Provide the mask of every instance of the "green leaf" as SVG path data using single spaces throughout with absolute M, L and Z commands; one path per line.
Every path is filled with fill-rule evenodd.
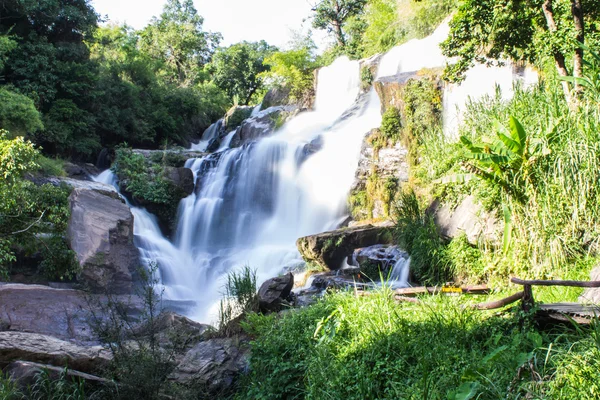
M 476 175 L 474 174 L 452 174 L 454 175 L 450 175 L 442 177 L 433 181 L 434 184 L 461 183 L 465 183 L 476 177 Z
M 512 235 L 512 217 L 510 208 L 505 204 L 503 204 L 504 229 L 503 240 L 503 253 L 507 253 L 509 249 Z
M 479 382 L 465 382 L 460 386 L 456 392 L 452 397 L 453 400 L 469 400 L 473 398 L 477 395 L 478 391 L 480 385 Z
M 520 144 L 520 150 L 519 154 L 522 155 L 527 139 L 527 134 L 525 130 L 519 121 L 511 115 L 509 123 L 511 130 L 511 134 L 512 138 Z

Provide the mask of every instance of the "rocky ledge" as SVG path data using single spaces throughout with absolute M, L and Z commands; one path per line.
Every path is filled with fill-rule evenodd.
M 349 228 L 345 228 L 304 237 L 298 239 L 296 243 L 299 251 L 303 258 L 306 262 L 313 263 L 327 270 L 339 270 L 344 264 L 347 258 L 352 255 L 355 249 L 362 248 L 378 244 L 393 244 L 393 238 L 388 223 L 381 226 L 366 225 Z

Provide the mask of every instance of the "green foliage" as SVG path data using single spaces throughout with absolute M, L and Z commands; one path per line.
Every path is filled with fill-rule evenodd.
M 135 317 L 129 314 L 132 307 L 138 307 L 129 302 L 124 302 L 111 295 L 107 295 L 106 301 L 95 298 L 88 299 L 92 307 L 91 327 L 105 348 L 114 355 L 105 374 L 117 384 L 113 387 L 105 387 L 101 393 L 94 393 L 110 399 L 160 399 L 167 395 L 175 395 L 179 389 L 166 379 L 176 366 L 176 358 L 189 348 L 191 343 L 200 339 L 198 331 L 175 323 L 170 323 L 162 304 L 162 292 L 158 291 L 157 264 L 151 263 L 148 269 L 139 269 L 140 284 L 136 291 L 136 296 L 142 304 L 142 314 Z
M 528 397 L 557 399 L 586 398 L 575 394 L 579 387 L 580 393 L 589 393 L 586 384 L 595 391 L 598 383 L 593 381 L 596 351 L 588 332 L 574 333 L 564 329 L 549 333 L 537 332 L 522 325 L 516 315 L 506 313 L 493 315 L 473 310 L 468 305 L 474 301 L 463 298 L 437 297 L 421 298 L 422 304 L 395 303 L 389 289 L 385 288 L 366 297 L 355 297 L 351 292 L 331 294 L 312 306 L 281 315 L 249 315 L 244 326 L 253 338 L 249 373 L 237 393 L 237 399 L 366 398 L 397 399 L 465 399 L 468 392 L 478 399 L 523 398 Z M 569 369 L 558 371 L 570 361 Z
M 374 78 L 373 73 L 370 67 L 368 66 L 363 66 L 360 71 L 361 87 L 363 90 L 367 90 L 372 86 Z
M 503 0 L 468 0 L 461 3 L 450 24 L 451 31 L 448 39 L 442 43 L 442 48 L 446 56 L 458 58 L 458 62 L 447 66 L 445 77 L 454 81 L 463 79 L 466 71 L 476 62 L 497 63 L 504 59 L 520 60 L 539 63 L 547 57 L 551 57 L 558 63 L 562 62 L 564 68 L 566 59 L 570 59 L 578 47 L 576 43 L 577 33 L 573 22 L 574 18 L 571 2 L 565 1 L 551 2 L 549 11 L 556 26 L 552 28 L 548 23 L 541 2 L 515 2 Z M 599 14 L 598 3 L 594 0 L 583 2 L 583 9 L 585 25 L 584 30 L 591 33 L 596 31 L 595 25 Z
M 0 372 L 0 398 L 4 400 L 20 400 L 24 399 L 33 400 L 83 400 L 87 399 L 84 382 L 83 379 L 69 378 L 68 373 L 69 369 L 65 367 L 60 373 L 58 377 L 53 377 L 49 371 L 45 369 L 41 370 L 36 376 L 33 385 L 23 390 L 13 381 L 8 377 L 4 377 Z
M 400 192 L 394 205 L 395 233 L 399 246 L 408 252 L 411 257 L 410 269 L 414 280 L 427 285 L 445 283 L 452 280 L 454 273 L 452 260 L 448 254 L 447 248 L 440 236 L 432 216 L 424 212 L 420 206 L 418 198 L 412 190 Z
M 64 170 L 64 161 L 58 158 L 49 158 L 41 155 L 37 158 L 36 162 L 39 168 L 40 173 L 45 176 L 64 176 L 67 174 Z
M 408 160 L 411 166 L 417 165 L 419 161 L 419 156 L 418 149 L 422 142 L 422 138 L 427 132 L 432 130 L 441 129 L 442 125 L 442 94 L 441 89 L 438 85 L 435 78 L 423 78 L 419 79 L 413 79 L 408 82 L 403 92 L 404 107 L 402 111 L 404 119 L 404 125 L 402 131 L 402 136 L 404 144 L 409 151 Z
M 0 128 L 10 131 L 15 135 L 20 135 L 24 136 L 28 133 L 33 133 L 44 128 L 39 113 L 36 109 L 32 100 L 25 96 L 0 87 Z
M 256 96 L 263 87 L 264 72 L 268 70 L 268 64 L 263 64 L 264 60 L 276 51 L 277 48 L 269 45 L 264 41 L 254 43 L 246 42 L 241 42 L 226 48 L 219 49 L 214 55 L 208 69 L 216 85 L 226 92 L 232 102 L 234 98 L 240 99 L 239 104 L 244 105 L 249 105 L 253 98 L 256 103 Z
M 203 31 L 204 20 L 197 12 L 191 0 L 168 0 L 160 17 L 154 17 L 150 24 L 140 34 L 140 50 L 145 53 L 156 63 L 158 75 L 167 82 L 184 87 L 189 87 L 203 81 L 205 77 L 202 67 L 208 63 L 220 40 L 222 35 Z
M 344 24 L 351 18 L 361 13 L 367 1 L 368 0 L 322 0 L 314 6 L 312 10 L 314 14 L 312 15 L 313 20 L 312 24 L 314 28 L 324 30 L 335 35 L 337 43 L 340 47 L 345 47 L 347 43 L 346 36 L 343 29 Z
M 222 334 L 229 335 L 231 329 L 231 323 L 241 315 L 259 311 L 259 301 L 257 293 L 257 282 L 256 271 L 246 265 L 238 272 L 234 271 L 227 274 L 227 280 L 223 287 L 222 299 L 220 303 L 219 316 L 219 330 Z
M 477 283 L 489 281 L 488 280 L 484 256 L 481 250 L 476 246 L 471 245 L 468 241 L 466 234 L 462 233 L 451 240 L 447 247 L 447 255 L 454 265 L 454 279 L 459 282 Z
M 269 71 L 264 73 L 265 79 L 271 85 L 289 89 L 291 102 L 300 102 L 312 95 L 314 82 L 313 73 L 314 69 L 318 66 L 310 48 L 306 47 L 285 51 L 277 52 L 266 58 L 264 63 L 270 67 Z
M 22 136 L 9 140 L 6 132 L 0 132 L 0 174 L 3 178 L 0 182 L 0 275 L 7 277 L 11 264 L 17 261 L 16 254 L 17 250 L 30 255 L 40 251 L 45 258 L 38 268 L 42 274 L 51 279 L 73 278 L 79 270 L 79 266 L 74 257 L 74 253 L 69 249 L 63 239 L 66 231 L 69 216 L 68 201 L 70 189 L 63 185 L 58 187 L 48 184 L 38 186 L 22 178 L 23 174 L 35 170 L 38 166 L 39 154 L 31 142 L 24 140 Z
M 380 131 L 385 138 L 394 142 L 399 139 L 402 126 L 402 118 L 400 112 L 396 107 L 390 107 L 383 113 Z

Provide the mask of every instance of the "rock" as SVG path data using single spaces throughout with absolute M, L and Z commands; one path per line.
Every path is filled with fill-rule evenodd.
M 224 118 L 224 122 L 225 132 L 229 132 L 240 126 L 243 121 L 251 116 L 254 107 L 248 106 L 232 106 L 227 112 Z
M 474 196 L 471 195 L 464 198 L 462 202 L 453 210 L 448 204 L 442 204 L 437 200 L 432 203 L 426 212 L 432 215 L 441 235 L 447 239 L 451 239 L 464 232 L 468 240 L 472 244 L 477 244 L 480 239 L 493 242 L 498 242 L 501 240 L 503 225 L 495 216 L 485 211 L 481 205 L 476 201 Z
M 585 303 L 600 304 L 600 288 L 586 288 L 581 295 L 578 300 L 581 303 Z M 595 266 L 590 273 L 590 281 L 600 281 L 600 266 Z
M 283 276 L 273 278 L 266 281 L 262 284 L 258 292 L 260 310 L 263 312 L 275 312 L 281 310 L 282 306 L 290 300 L 290 294 L 294 284 L 294 277 L 291 272 Z
M 393 245 L 375 245 L 355 250 L 353 258 L 362 273 L 366 274 L 368 279 L 375 280 L 379 280 L 380 271 L 386 279 L 392 272 L 395 265 L 400 261 L 406 261 L 409 257 L 408 253 L 404 251 L 397 246 Z
M 201 342 L 188 351 L 169 378 L 171 380 L 184 385 L 205 388 L 207 392 L 218 398 L 218 394 L 226 392 L 231 389 L 236 377 L 247 370 L 249 358 L 249 350 L 244 339 L 234 337 L 213 339 Z
M 133 216 L 129 208 L 121 201 L 89 189 L 75 189 L 69 197 L 70 209 L 70 217 L 67 230 L 68 238 L 71 249 L 76 252 L 76 257 L 82 267 L 80 278 L 94 292 L 131 293 L 133 276 L 139 266 L 139 253 L 133 242 Z
M 170 167 L 166 167 L 165 172 L 165 177 L 176 187 L 182 191 L 187 195 L 193 194 L 194 189 L 194 177 L 193 173 L 190 168 L 180 167 L 181 168 Z
M 117 200 L 121 201 L 119 194 L 113 186 L 98 182 L 92 181 L 81 180 L 63 177 L 43 177 L 31 179 L 38 185 L 49 184 L 56 186 L 65 184 L 75 189 L 82 189 L 94 191 Z
M 261 110 L 265 110 L 271 107 L 278 106 L 283 106 L 291 104 L 289 98 L 290 92 L 289 88 L 283 87 L 277 87 L 269 90 L 265 95 L 262 101 Z
M 440 70 L 432 70 L 425 74 L 417 71 L 401 73 L 396 75 L 377 78 L 373 84 L 381 102 L 381 110 L 382 114 L 390 107 L 395 107 L 400 110 L 404 110 L 404 90 L 409 80 L 416 79 L 430 79 L 432 76 L 439 81 L 442 71 Z
M 93 375 L 70 369 L 65 370 L 64 368 L 55 366 L 26 361 L 12 361 L 3 371 L 5 375 L 18 384 L 22 388 L 32 387 L 36 382 L 39 374 L 45 370 L 51 380 L 58 380 L 64 376 L 70 381 L 82 381 L 87 389 L 96 389 L 112 383 L 109 380 Z
M 231 148 L 239 147 L 247 143 L 270 135 L 276 131 L 277 125 L 279 120 L 287 118 L 290 115 L 297 109 L 295 106 L 278 106 L 276 107 L 271 107 L 260 112 L 254 116 L 250 117 L 243 121 L 233 136 L 230 143 Z
M 216 152 L 220 147 L 220 145 L 222 138 L 220 137 L 216 137 L 211 139 L 210 139 L 207 145 L 206 150 L 207 152 L 212 153 Z
M 58 366 L 68 366 L 76 370 L 89 373 L 100 371 L 107 367 L 112 357 L 109 351 L 100 346 L 84 347 L 46 335 L 21 332 L 0 332 L 0 367 L 4 367 L 14 361 L 29 361 Z
M 299 238 L 296 243 L 300 253 L 305 261 L 315 263 L 324 268 L 330 270 L 339 270 L 348 256 L 351 256 L 355 249 L 370 246 L 377 244 L 393 244 L 393 239 L 388 227 L 367 225 L 350 228 L 345 228 L 337 230 Z
M 0 286 L 0 320 L 5 321 L 7 325 L 4 330 L 22 331 L 49 335 L 66 340 L 76 340 L 80 342 L 91 342 L 95 339 L 87 321 L 89 307 L 82 292 L 75 290 L 55 289 L 40 285 L 6 284 Z
M 100 171 L 92 164 L 74 163 L 68 162 L 64 162 L 63 168 L 68 177 L 73 179 L 80 180 L 91 180 L 91 176 L 99 175 Z
M 183 167 L 188 159 L 193 158 L 204 158 L 208 153 L 199 151 L 183 149 L 157 150 L 134 149 L 131 151 L 135 154 L 140 154 L 153 163 L 166 163 L 166 165 L 173 167 Z

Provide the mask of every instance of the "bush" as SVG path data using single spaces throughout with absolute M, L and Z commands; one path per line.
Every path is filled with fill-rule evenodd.
M 242 270 L 238 272 L 234 271 L 229 273 L 224 288 L 223 297 L 220 303 L 219 316 L 219 332 L 226 336 L 235 333 L 236 327 L 231 324 L 240 317 L 250 313 L 259 311 L 259 301 L 257 293 L 257 285 L 256 270 L 251 269 L 249 266 L 244 266 Z
M 413 279 L 417 282 L 427 285 L 443 284 L 453 279 L 454 273 L 452 261 L 448 254 L 447 248 L 440 236 L 432 216 L 423 211 L 413 190 L 406 190 L 400 192 L 394 205 L 395 233 L 399 246 L 409 253 L 411 259 L 410 268 Z
M 6 134 L 0 132 L 0 174 L 4 179 L 0 181 L 0 275 L 7 277 L 12 264 L 17 261 L 16 254 L 17 250 L 25 255 L 32 255 L 40 251 L 43 259 L 39 267 L 39 272 L 49 279 L 69 279 L 74 277 L 80 268 L 72 252 L 64 241 L 69 217 L 68 198 L 71 188 L 63 184 L 57 187 L 50 184 L 39 186 L 22 178 L 24 173 L 33 171 L 40 166 L 36 162 L 41 158 L 31 142 L 18 137 L 9 141 Z

